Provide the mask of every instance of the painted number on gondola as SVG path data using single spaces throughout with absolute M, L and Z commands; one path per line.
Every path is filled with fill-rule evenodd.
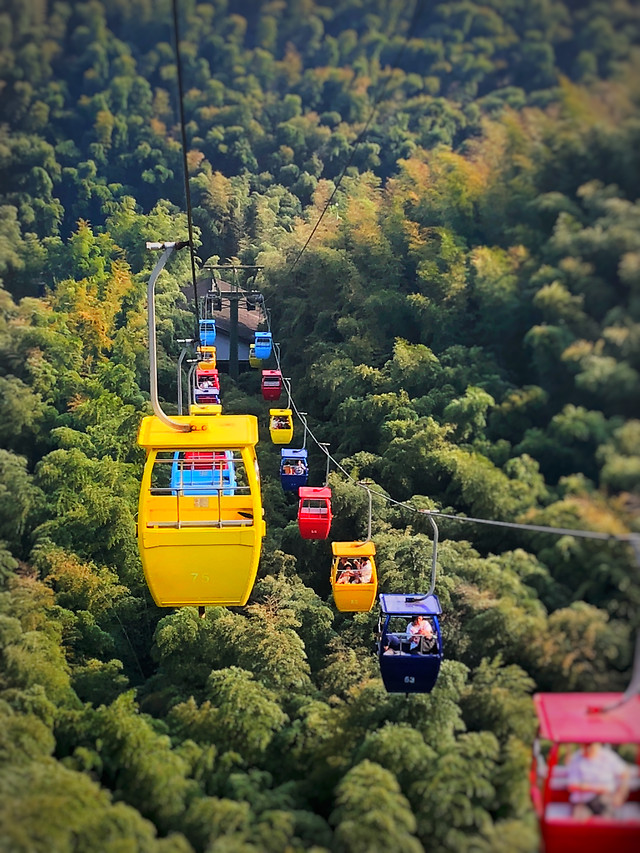
M 194 582 L 198 580 L 198 579 L 204 582 L 208 582 L 210 581 L 210 577 L 208 574 L 204 574 L 193 572 L 192 571 L 191 575 Z
M 404 683 L 413 684 L 415 683 L 415 677 L 413 676 L 405 676 L 404 681 Z

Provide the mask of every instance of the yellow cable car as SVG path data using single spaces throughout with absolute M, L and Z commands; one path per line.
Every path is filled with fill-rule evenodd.
M 373 542 L 369 540 L 365 542 L 332 542 L 332 551 L 334 556 L 331 574 L 331 581 L 334 601 L 338 610 L 347 612 L 371 610 L 376 599 L 377 589 L 377 575 L 374 557 L 376 550 Z
M 270 409 L 269 413 L 270 417 L 269 423 L 271 439 L 274 444 L 288 444 L 292 441 L 293 435 L 293 426 L 292 409 Z
M 203 369 L 212 369 L 216 367 L 216 346 L 198 346 L 198 354 L 202 359 L 198 364 L 198 368 Z
M 262 368 L 262 359 L 256 357 L 255 352 L 255 344 L 251 343 L 249 347 L 249 361 L 250 367 L 255 368 Z
M 144 418 L 139 429 L 138 444 L 148 450 L 141 486 L 138 517 L 138 543 L 146 580 L 157 606 L 216 605 L 245 605 L 254 583 L 265 529 L 255 448 L 258 439 L 257 418 L 249 415 L 203 415 L 173 417 L 174 424 L 190 424 L 191 432 L 179 432 L 156 416 Z

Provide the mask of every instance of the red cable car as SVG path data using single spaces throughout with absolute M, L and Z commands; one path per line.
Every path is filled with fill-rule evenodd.
M 283 378 L 280 370 L 262 370 L 261 388 L 263 399 L 267 401 L 276 401 L 280 399 L 283 386 Z
M 196 388 L 200 388 L 204 385 L 212 388 L 218 392 L 220 391 L 219 373 L 216 367 L 203 366 L 205 362 L 201 362 L 196 369 L 195 380 Z
M 298 519 L 299 530 L 302 538 L 307 539 L 324 539 L 328 537 L 332 521 L 331 498 L 331 489 L 327 487 L 311 487 L 301 486 L 298 491 L 299 498 Z
M 538 739 L 535 746 L 530 777 L 531 798 L 539 820 L 543 851 L 547 853 L 601 853 L 608 850 L 617 853 L 636 853 L 640 848 L 640 779 L 638 763 L 640 759 L 640 696 L 636 695 L 611 710 L 604 710 L 621 699 L 621 694 L 561 693 L 535 695 L 534 700 L 539 721 L 539 738 L 552 742 L 546 763 L 541 754 Z M 563 744 L 583 745 L 588 744 L 635 745 L 635 765 L 629 765 L 631 773 L 627 801 L 614 810 L 613 815 L 591 815 L 585 820 L 573 816 L 568 787 L 568 767 L 558 762 Z

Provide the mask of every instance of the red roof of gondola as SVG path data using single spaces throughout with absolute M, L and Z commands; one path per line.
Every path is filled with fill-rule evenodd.
M 610 711 L 601 710 L 620 700 L 622 693 L 545 693 L 534 695 L 534 701 L 540 724 L 540 735 L 544 738 L 560 743 L 589 743 L 593 742 L 614 744 L 627 743 L 640 743 L 640 695 L 635 695 L 622 705 Z
M 300 499 L 307 498 L 315 499 L 332 498 L 332 492 L 330 487 L 300 487 L 298 493 Z

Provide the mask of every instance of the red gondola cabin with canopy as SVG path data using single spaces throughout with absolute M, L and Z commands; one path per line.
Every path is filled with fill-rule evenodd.
M 623 704 L 611 710 L 603 710 L 620 700 L 621 694 L 572 693 L 536 694 L 534 700 L 539 722 L 539 737 L 552 743 L 546 763 L 541 756 L 537 740 L 530 777 L 531 796 L 539 820 L 542 839 L 542 850 L 547 853 L 637 853 L 640 849 L 640 783 L 638 763 L 640 756 L 640 695 L 633 696 Z M 585 820 L 574 819 L 569 798 L 567 767 L 559 762 L 562 744 L 608 743 L 613 746 L 625 744 L 635 745 L 636 763 L 632 770 L 628 801 L 617 809 L 614 816 L 594 815 Z
M 331 498 L 331 487 L 309 487 L 301 486 L 298 491 L 299 500 L 298 517 L 298 524 L 301 537 L 305 539 L 324 539 L 328 537 L 332 521 Z
M 262 370 L 261 388 L 263 399 L 267 401 L 276 401 L 280 399 L 283 385 L 283 378 L 280 370 Z

